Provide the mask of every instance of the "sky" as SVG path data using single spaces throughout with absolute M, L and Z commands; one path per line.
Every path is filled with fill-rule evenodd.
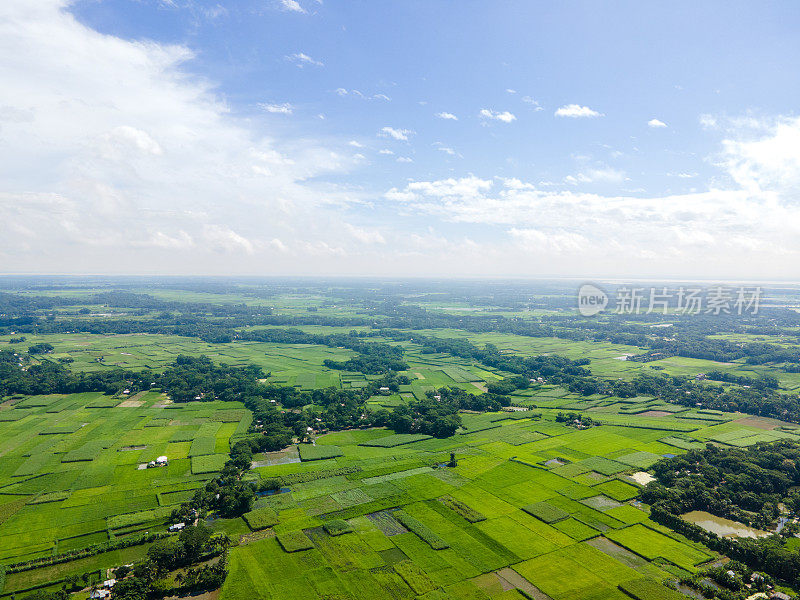
M 425 0 L 1 0 L 0 5 L 0 272 L 197 275 L 338 275 L 349 276 L 638 278 L 797 281 L 800 277 L 800 8 L 798 1 L 678 1 L 666 4 L 637 1 Z

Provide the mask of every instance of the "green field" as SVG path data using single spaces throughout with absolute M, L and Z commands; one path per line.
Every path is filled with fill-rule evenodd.
M 648 507 L 636 501 L 640 488 L 635 477 L 665 456 L 705 446 L 746 447 L 759 442 L 800 438 L 798 425 L 734 412 L 671 404 L 640 391 L 584 394 L 535 378 L 508 396 L 516 411 L 485 413 L 461 411 L 461 427 L 447 439 L 374 427 L 329 432 L 326 427 L 303 441 L 306 425 L 322 421 L 318 395 L 302 395 L 304 405 L 274 406 L 290 417 L 309 415 L 288 449 L 258 454 L 242 481 L 275 480 L 258 493 L 251 510 L 238 519 L 208 518 L 209 526 L 230 536 L 229 575 L 218 596 L 220 600 L 305 598 L 310 600 L 413 599 L 659 600 L 680 597 L 662 583 L 699 570 L 720 556 L 652 522 Z M 310 289 L 299 283 L 289 289 L 240 285 L 218 290 L 128 287 L 138 293 L 169 302 L 211 305 L 139 309 L 84 303 L 102 287 L 23 290 L 20 295 L 71 298 L 76 302 L 38 311 L 45 324 L 84 315 L 94 320 L 179 318 L 217 324 L 230 317 L 217 309 L 264 309 L 239 320 L 222 342 L 162 333 L 36 333 L 55 330 L 41 327 L 10 347 L 22 353 L 33 344 L 53 344 L 53 353 L 30 355 L 30 365 L 61 361 L 74 371 L 90 374 L 117 368 L 162 372 L 181 355 L 204 356 L 232 366 L 258 365 L 265 371 L 261 383 L 304 390 L 362 390 L 381 375 L 332 369 L 324 361 L 346 361 L 358 354 L 334 342 L 300 344 L 245 341 L 245 333 L 280 328 L 325 336 L 355 332 L 366 343 L 382 342 L 403 348 L 403 381 L 391 391 L 373 389 L 360 400 L 356 420 L 402 405 L 447 385 L 478 395 L 513 373 L 483 364 L 471 354 L 455 356 L 426 347 L 417 336 L 468 341 L 480 349 L 493 344 L 502 355 L 523 358 L 549 354 L 588 360 L 592 375 L 610 382 L 659 373 L 688 378 L 714 370 L 737 376 L 776 375 L 784 393 L 800 390 L 800 375 L 774 364 L 749 364 L 743 359 L 727 362 L 672 356 L 645 363 L 624 359 L 647 349 L 558 330 L 558 319 L 573 315 L 556 302 L 562 295 L 535 294 L 506 303 L 488 293 L 479 300 L 463 292 L 444 290 L 392 295 L 387 287 L 340 289 L 335 285 Z M 200 401 L 176 404 L 154 387 L 146 392 L 17 395 L 0 398 L 0 563 L 7 565 L 62 555 L 145 532 L 165 532 L 170 514 L 221 472 L 236 441 L 257 430 L 255 415 L 238 402 Z M 66 576 L 88 573 L 97 581 L 107 568 L 143 559 L 150 544 L 142 544 L 6 575 L 0 598 L 22 597 L 28 588 L 57 589 Z M 482 318 L 470 326 L 408 325 L 407 336 L 392 338 L 394 329 L 406 327 L 402 310 L 422 306 L 432 314 Z M 546 337 L 499 332 L 494 323 L 500 318 L 555 325 Z M 797 346 L 785 328 L 782 334 L 715 333 L 713 339 Z M 590 417 L 601 425 L 583 429 L 556 420 L 567 411 Z M 160 455 L 168 458 L 168 466 L 147 468 Z M 264 324 L 271 316 L 290 325 Z M 8 331 L 0 340 L 4 346 L 15 335 Z M 447 466 L 453 452 L 458 466 Z

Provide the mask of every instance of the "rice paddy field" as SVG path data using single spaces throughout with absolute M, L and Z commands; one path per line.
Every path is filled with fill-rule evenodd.
M 210 402 L 174 405 L 158 392 L 149 392 L 114 398 L 95 393 L 25 397 L 6 401 L 0 410 L 0 562 L 8 564 L 59 554 L 147 531 L 165 531 L 165 517 L 219 471 L 228 455 L 230 440 L 247 431 L 252 415 L 235 403 Z M 28 588 L 55 575 L 64 576 L 122 564 L 118 560 L 142 557 L 147 548 L 134 547 L 51 568 L 7 575 L 2 593 L 6 595 Z M 152 468 L 146 465 L 160 456 L 168 457 L 168 466 Z
M 729 436 L 740 441 L 772 431 L 741 422 L 736 415 L 715 415 L 717 420 L 679 419 L 676 413 L 660 417 L 625 415 L 625 423 L 578 430 L 556 422 L 548 409 L 542 419 L 532 419 L 523 412 L 465 416 L 465 427 L 450 439 L 402 439 L 388 431 L 375 429 L 332 433 L 318 438 L 316 448 L 331 448 L 330 458 L 256 468 L 261 477 L 281 477 L 289 490 L 257 501 L 260 510 L 269 509 L 275 524 L 256 538 L 246 534 L 230 555 L 230 574 L 220 594 L 222 599 L 307 597 L 312 598 L 453 598 L 622 599 L 631 597 L 625 590 L 653 589 L 667 597 L 681 597 L 657 582 L 690 573 L 718 558 L 713 552 L 649 520 L 647 507 L 636 502 L 639 484 L 631 477 L 663 456 L 686 451 L 678 446 Z M 330 523 L 347 532 L 332 536 Z M 452 451 L 458 466 L 445 466 Z
M 615 600 L 683 597 L 660 583 L 698 571 L 722 557 L 649 520 L 648 507 L 636 501 L 644 473 L 659 459 L 711 444 L 742 448 L 759 442 L 800 438 L 798 425 L 760 417 L 673 405 L 650 397 L 581 396 L 545 382 L 511 394 L 517 412 L 460 415 L 464 426 L 448 439 L 372 428 L 320 434 L 313 442 L 254 457 L 253 477 L 280 480 L 279 492 L 258 497 L 252 511 L 237 519 L 213 519 L 209 525 L 230 535 L 229 576 L 216 597 L 225 600 L 276 599 L 333 600 L 390 599 Z M 0 563 L 7 565 L 62 554 L 148 532 L 164 532 L 169 513 L 221 470 L 232 444 L 247 433 L 253 415 L 239 403 L 215 402 L 175 404 L 158 391 L 111 396 L 96 393 L 0 398 Z M 316 345 L 245 342 L 210 343 L 178 335 L 61 333 L 49 335 L 29 334 L 16 347 L 21 353 L 33 344 L 52 344 L 54 352 L 32 357 L 32 362 L 65 359 L 73 371 L 95 372 L 114 368 L 163 370 L 179 355 L 207 356 L 219 364 L 262 366 L 270 383 L 310 390 L 323 388 L 362 389 L 375 376 L 326 368 L 325 360 L 345 361 L 356 355 L 349 349 Z M 550 354 L 589 360 L 592 375 L 623 380 L 651 370 L 689 377 L 713 370 L 753 377 L 766 372 L 777 376 L 784 391 L 800 391 L 800 375 L 761 365 L 672 357 L 645 363 L 624 360 L 646 349 L 622 344 L 449 329 L 416 330 L 418 334 L 496 345 L 503 353 L 531 356 Z M 510 374 L 449 354 L 428 353 L 412 342 L 402 342 L 409 383 L 368 399 L 367 410 L 390 409 L 446 385 L 477 394 Z M 358 303 L 300 291 L 273 295 L 136 288 L 161 300 L 267 307 L 282 315 L 362 316 L 366 313 Z M 20 598 L 33 589 L 55 590 L 68 576 L 91 573 L 95 582 L 108 574 L 107 569 L 143 559 L 150 544 L 141 544 L 0 577 L 0 598 Z M 467 301 L 430 298 L 420 302 L 430 310 L 458 314 L 528 318 L 560 314 L 563 309 L 505 310 L 491 303 L 479 308 Z M 36 295 L 71 297 L 98 319 L 117 318 L 110 308 L 82 302 L 103 288 L 36 290 Z M 297 325 L 296 329 L 315 334 L 358 332 L 377 334 L 368 326 Z M 602 425 L 580 430 L 555 420 L 564 411 L 586 414 Z M 786 340 L 729 334 L 733 342 Z M 167 456 L 168 466 L 146 468 L 158 456 Z M 370 340 L 395 343 L 373 334 Z M 458 464 L 448 466 L 452 452 Z M 14 335 L 0 336 L 1 345 Z

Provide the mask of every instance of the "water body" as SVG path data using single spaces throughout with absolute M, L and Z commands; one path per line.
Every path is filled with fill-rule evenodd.
M 692 511 L 682 515 L 682 519 L 695 524 L 708 531 L 716 534 L 722 537 L 733 537 L 756 538 L 771 535 L 766 531 L 756 529 L 739 522 L 716 516 L 706 511 Z
M 287 493 L 291 491 L 289 487 L 283 487 L 283 488 L 271 490 L 267 490 L 257 491 L 256 494 L 257 497 L 264 497 L 279 494 Z

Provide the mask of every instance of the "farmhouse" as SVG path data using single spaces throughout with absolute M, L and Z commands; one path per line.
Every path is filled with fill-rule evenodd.
M 147 468 L 163 467 L 168 465 L 168 457 L 163 455 L 158 457 L 154 460 L 147 463 Z

